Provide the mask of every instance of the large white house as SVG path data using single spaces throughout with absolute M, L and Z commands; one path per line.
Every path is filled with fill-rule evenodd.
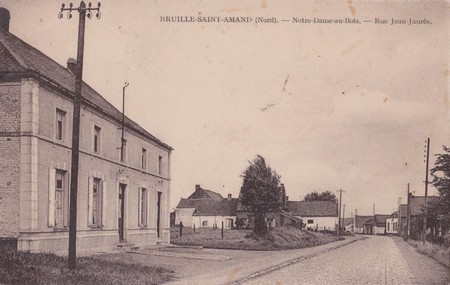
M 67 69 L 9 32 L 9 12 L 2 8 L 0 16 L 0 99 L 0 239 L 14 239 L 19 250 L 38 252 L 68 250 L 69 205 L 73 105 L 76 62 L 69 61 Z M 170 236 L 169 225 L 170 163 L 172 148 L 126 117 L 124 125 L 121 124 L 122 114 L 90 86 L 83 82 L 80 133 L 80 149 L 77 205 L 77 249 L 111 248 L 120 243 L 133 243 L 138 246 L 154 245 L 158 242 L 169 243 Z M 124 129 L 123 152 L 120 151 L 122 125 Z

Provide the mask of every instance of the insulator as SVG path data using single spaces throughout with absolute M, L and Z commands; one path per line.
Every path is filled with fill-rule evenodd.
M 65 7 L 65 3 L 62 3 L 61 8 L 63 9 Z

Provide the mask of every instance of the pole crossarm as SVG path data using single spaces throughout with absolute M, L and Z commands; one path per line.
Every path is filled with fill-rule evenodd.
M 95 16 L 96 16 L 97 20 L 101 18 L 101 14 L 100 10 L 101 4 L 100 2 L 97 3 L 97 7 L 92 7 L 92 4 L 93 3 L 89 2 L 87 8 L 86 6 L 84 2 L 85 1 L 81 1 L 80 6 L 76 8 L 73 7 L 73 3 L 70 3 L 68 8 L 65 5 L 63 2 L 61 6 L 61 10 L 58 14 L 58 18 L 62 20 L 64 13 L 64 11 L 68 11 L 67 16 L 68 20 L 72 18 L 72 11 L 85 12 L 87 17 L 90 19 L 92 18 L 92 11 L 97 12 Z

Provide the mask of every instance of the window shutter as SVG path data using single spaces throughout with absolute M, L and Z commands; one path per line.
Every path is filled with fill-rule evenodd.
M 88 216 L 88 226 L 90 226 L 92 225 L 93 215 L 93 206 L 92 208 L 93 200 L 93 177 L 89 177 L 88 180 Z
M 142 213 L 141 204 L 142 204 L 141 201 L 142 197 L 141 197 L 142 195 L 141 194 L 142 188 L 138 188 L 138 226 L 142 226 L 141 219 L 141 211 Z
M 107 204 L 106 193 L 106 181 L 104 180 L 102 180 L 102 202 L 101 200 L 102 210 L 101 225 L 104 226 L 104 222 L 106 215 L 106 208 Z
M 49 188 L 48 197 L 48 226 L 50 227 L 54 227 L 55 225 L 55 189 L 56 173 L 56 169 L 54 168 L 50 168 L 49 171 L 49 179 L 48 184 Z

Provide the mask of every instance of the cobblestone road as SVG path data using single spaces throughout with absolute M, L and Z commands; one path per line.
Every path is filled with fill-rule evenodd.
M 249 280 L 245 285 L 275 284 L 279 285 L 296 284 L 394 284 L 419 284 L 393 239 L 389 237 L 379 236 L 374 236 L 365 240 L 359 241 L 350 245 L 307 259 L 301 261 L 292 265 L 262 276 Z M 412 258 L 427 258 L 418 254 Z M 440 266 L 437 262 L 435 266 Z

